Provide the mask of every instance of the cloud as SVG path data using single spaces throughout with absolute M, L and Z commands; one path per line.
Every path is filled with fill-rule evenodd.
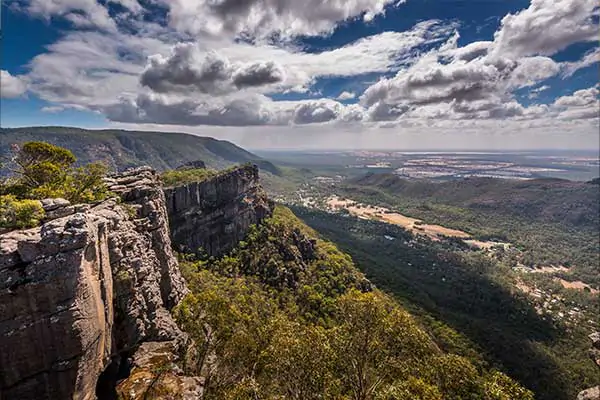
M 572 44 L 584 41 L 598 41 L 598 24 L 597 20 L 599 13 L 597 5 L 594 1 L 584 0 L 532 0 L 528 8 L 515 14 L 508 14 L 501 21 L 501 26 L 494 36 L 494 55 L 502 57 L 518 57 L 534 55 L 552 55 Z
M 550 89 L 550 86 L 546 85 L 543 85 L 539 87 L 531 90 L 528 96 L 528 98 L 533 99 L 538 97 L 541 92 Z
M 169 51 L 172 45 L 154 37 L 136 36 L 118 33 L 108 33 L 85 31 L 83 32 L 71 32 L 47 48 L 47 51 L 36 56 L 29 63 L 29 72 L 27 76 L 31 84 L 31 91 L 44 100 L 55 103 L 74 104 L 88 106 L 114 103 L 119 97 L 128 94 L 135 94 L 140 92 L 139 78 L 149 55 Z M 157 33 L 151 30 L 147 34 L 153 36 Z
M 339 112 L 339 103 L 336 103 L 325 100 L 320 100 L 318 101 L 312 101 L 306 102 L 298 106 L 294 112 L 293 122 L 297 124 L 324 123 L 336 119 Z
M 21 77 L 11 75 L 8 71 L 4 70 L 0 70 L 0 98 L 16 98 L 22 96 L 27 90 L 27 86 Z
M 337 98 L 338 100 L 342 100 L 342 101 L 346 100 L 350 100 L 355 98 L 356 96 L 357 95 L 353 92 L 344 91 L 338 95 Z
M 242 43 L 238 42 L 220 47 L 218 52 L 233 62 L 251 62 L 255 60 L 276 60 L 286 72 L 286 87 L 301 92 L 306 92 L 316 77 L 357 77 L 364 74 L 382 73 L 397 69 L 399 64 L 409 64 L 415 61 L 417 47 L 437 43 L 446 38 L 457 25 L 451 24 L 443 24 L 439 21 L 429 20 L 417 24 L 409 30 L 402 32 L 386 32 L 365 37 L 338 48 L 320 52 L 306 52 L 293 47 L 279 47 L 271 45 Z
M 226 58 L 215 52 L 203 53 L 198 46 L 192 43 L 186 43 L 174 46 L 169 56 L 154 55 L 149 58 L 149 63 L 140 78 L 141 84 L 161 93 L 172 92 L 189 92 L 195 90 L 202 93 L 223 94 L 250 87 L 257 87 L 277 83 L 284 80 L 285 75 L 281 66 L 272 61 L 262 62 L 232 63 Z
M 315 35 L 331 32 L 338 22 L 362 15 L 365 20 L 370 20 L 376 15 L 383 13 L 386 6 L 399 2 L 395 0 L 347 0 L 343 1 L 313 0 L 306 2 L 294 0 L 179 0 L 169 1 L 163 0 L 163 3 L 169 7 L 169 17 L 170 25 L 180 31 L 195 35 L 201 34 L 220 35 L 226 34 L 256 37 L 266 37 L 276 34 L 283 39 L 299 35 Z
M 595 87 L 576 91 L 571 95 L 563 96 L 556 99 L 552 105 L 552 109 L 556 111 L 558 119 L 576 120 L 585 119 L 591 119 L 597 122 L 600 116 L 600 102 L 598 98 L 600 91 Z
M 585 54 L 582 59 L 574 62 L 566 62 L 562 64 L 563 72 L 563 77 L 567 78 L 571 76 L 576 72 L 581 69 L 588 67 L 596 63 L 600 62 L 600 46 L 595 48 Z
M 463 47 L 459 48 L 455 48 L 447 51 L 446 55 L 450 56 L 455 59 L 464 61 L 468 62 L 480 57 L 486 56 L 491 48 L 493 42 L 487 41 L 478 41 L 467 44 Z
M 250 63 L 238 66 L 232 75 L 232 80 L 236 87 L 240 88 L 262 86 L 277 83 L 283 81 L 285 78 L 284 72 L 280 65 L 272 61 L 265 61 L 267 62 Z
M 510 88 L 520 88 L 534 85 L 539 82 L 556 75 L 560 70 L 560 65 L 550 58 L 541 56 L 537 56 L 533 57 L 525 57 L 520 59 L 516 64 L 516 67 L 511 72 L 508 84 Z
M 600 92 L 597 88 L 593 87 L 586 89 L 578 90 L 571 95 L 563 96 L 558 98 L 554 101 L 554 105 L 561 107 L 581 107 L 590 105 L 596 103 L 598 100 L 598 96 Z
M 172 52 L 180 38 L 161 27 L 153 24 L 146 24 L 136 35 L 117 32 L 74 31 L 69 33 L 48 47 L 46 52 L 35 57 L 30 61 L 28 78 L 32 81 L 32 91 L 48 102 L 76 104 L 87 106 L 114 104 L 119 97 L 135 95 L 144 92 L 139 77 L 149 65 L 148 58 L 153 57 L 163 61 L 172 59 Z M 350 76 L 386 72 L 401 60 L 407 60 L 418 45 L 434 43 L 447 36 L 453 26 L 435 21 L 425 21 L 404 32 L 386 32 L 360 39 L 343 47 L 318 53 L 307 53 L 292 47 L 224 41 L 202 40 L 195 44 L 185 44 L 190 49 L 199 48 L 190 53 L 201 58 L 190 65 L 197 67 L 202 64 L 202 55 L 211 53 L 212 49 L 218 48 L 220 57 L 226 60 L 233 66 L 237 66 L 228 85 L 237 85 L 255 91 L 288 91 L 307 92 L 316 77 Z M 258 76 L 262 80 L 275 80 L 280 70 L 279 65 L 285 72 L 284 82 L 263 86 L 248 86 L 257 82 L 254 78 Z M 163 86 L 174 86 L 178 89 L 184 89 L 186 85 L 172 85 L 165 81 Z M 173 80 L 178 71 L 167 71 Z
M 499 66 L 490 64 L 483 61 L 472 61 L 467 63 L 461 61 L 444 64 L 434 61 L 420 63 L 404 71 L 400 71 L 395 77 L 381 80 L 367 89 L 361 97 L 361 104 L 368 107 L 381 101 L 391 104 L 404 102 L 418 105 L 455 100 L 459 101 L 466 100 L 474 101 L 488 97 L 490 93 L 495 92 L 499 81 L 509 74 L 514 67 L 512 64 Z
M 293 124 L 297 125 L 318 124 L 336 121 L 342 123 L 362 121 L 364 109 L 357 105 L 346 106 L 336 101 L 329 99 L 292 101 L 273 101 L 268 97 L 258 94 L 238 96 L 208 97 L 182 97 L 175 95 L 152 93 L 143 93 L 134 98 L 123 98 L 112 104 L 95 108 L 110 120 L 116 122 L 146 124 L 179 125 L 195 126 L 199 125 L 232 126 L 274 125 L 281 126 Z
M 115 22 L 110 16 L 107 9 L 95 0 L 31 0 L 19 6 L 23 11 L 33 16 L 48 19 L 55 17 L 60 17 L 64 18 L 80 28 L 96 28 L 109 31 L 116 31 L 117 27 Z M 113 1 L 113 3 L 119 3 L 125 6 L 132 7 L 139 11 L 140 7 L 135 0 L 123 0 L 121 1 Z M 137 4 L 137 8 L 134 4 Z
M 118 103 L 99 108 L 111 121 L 131 123 L 150 123 L 170 125 L 207 125 L 230 126 L 263 125 L 269 123 L 271 119 L 269 112 L 263 106 L 263 98 L 230 99 L 229 101 L 208 101 L 174 98 L 160 94 L 149 93 L 140 95 L 133 99 L 123 99 Z
M 65 108 L 61 106 L 46 106 L 41 108 L 41 111 L 47 113 L 56 113 L 61 112 L 65 110 Z
M 454 36 L 437 49 L 432 50 L 408 68 L 400 71 L 394 77 L 383 79 L 367 88 L 360 98 L 360 104 L 369 109 L 368 115 L 371 120 L 389 121 L 400 115 L 406 118 L 497 119 L 519 117 L 527 115 L 525 109 L 513 99 L 512 90 L 534 85 L 560 72 L 560 65 L 550 58 L 541 56 L 524 57 L 514 60 L 507 58 L 490 56 L 489 49 L 493 48 L 492 42 L 475 42 L 461 48 L 457 46 L 458 36 Z

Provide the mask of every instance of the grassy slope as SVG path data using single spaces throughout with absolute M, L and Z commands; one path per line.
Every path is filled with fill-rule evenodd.
M 186 162 L 202 159 L 210 168 L 222 168 L 232 164 L 254 161 L 262 161 L 259 157 L 229 142 L 207 137 L 203 137 L 181 133 L 148 132 L 116 130 L 91 130 L 63 127 L 28 127 L 26 128 L 16 128 L 0 129 L 0 155 L 6 156 L 12 144 L 30 141 L 46 141 L 72 150 L 80 162 L 85 163 L 92 161 L 105 161 L 112 167 L 119 170 L 142 165 L 149 165 L 161 171 L 177 167 Z

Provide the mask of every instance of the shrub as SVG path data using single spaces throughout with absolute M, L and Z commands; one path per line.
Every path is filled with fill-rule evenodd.
M 161 176 L 163 182 L 165 186 L 172 186 L 181 185 L 194 182 L 200 182 L 208 179 L 216 175 L 218 173 L 213 170 L 200 168 L 195 169 L 173 170 L 164 172 Z
M 40 201 L 27 199 L 23 200 L 18 200 L 14 195 L 5 195 L 0 197 L 0 228 L 7 229 L 18 229 L 29 228 L 37 226 L 45 214 Z

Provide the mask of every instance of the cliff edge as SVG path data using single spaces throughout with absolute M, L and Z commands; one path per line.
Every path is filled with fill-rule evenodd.
M 141 343 L 154 341 L 180 343 L 185 342 L 185 334 L 177 327 L 169 312 L 188 292 L 171 249 L 165 199 L 158 175 L 150 168 L 141 168 L 107 179 L 108 188 L 119 196 L 96 205 L 71 205 L 64 201 L 43 201 L 47 216 L 42 226 L 32 229 L 8 232 L 0 236 L 0 398 L 5 399 L 95 399 L 98 378 L 109 364 L 120 362 L 122 354 L 131 354 Z
M 203 251 L 212 256 L 220 256 L 232 249 L 240 240 L 244 239 L 250 226 L 259 223 L 273 213 L 274 205 L 265 192 L 259 182 L 259 168 L 255 165 L 245 165 L 201 182 L 193 182 L 185 185 L 164 189 L 171 231 L 171 238 L 175 247 L 186 253 Z

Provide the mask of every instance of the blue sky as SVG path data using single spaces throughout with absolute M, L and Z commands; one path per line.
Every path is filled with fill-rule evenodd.
M 393 147 L 585 148 L 598 147 L 598 31 L 599 7 L 588 0 L 462 0 L 364 0 L 299 2 L 295 0 L 154 0 L 34 0 L 2 2 L 1 126 L 64 125 L 97 128 L 113 127 L 143 130 L 182 131 L 227 139 L 252 148 Z

